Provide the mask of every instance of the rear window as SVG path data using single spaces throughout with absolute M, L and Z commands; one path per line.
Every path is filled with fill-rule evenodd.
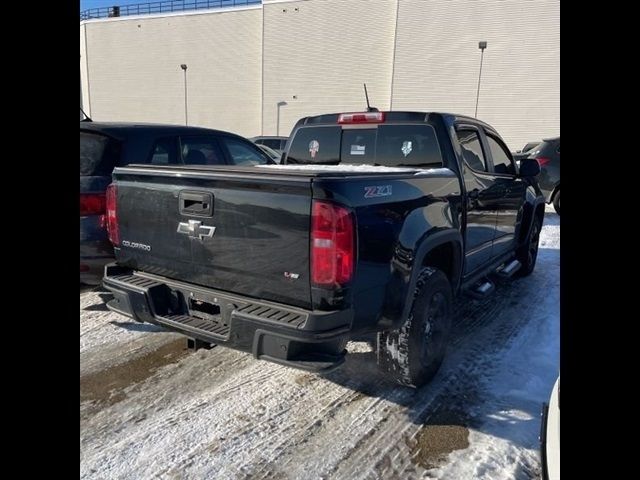
M 291 144 L 286 163 L 343 164 L 397 166 L 442 166 L 442 156 L 435 132 L 431 125 L 417 124 L 393 125 L 389 124 L 363 128 L 342 128 L 338 126 L 320 127 L 304 127 L 298 130 Z
M 291 144 L 287 157 L 287 163 L 298 163 L 305 164 L 309 163 L 336 164 L 340 163 L 340 157 L 341 127 L 337 126 L 328 126 L 326 127 L 316 127 L 302 128 L 298 130 Z
M 80 176 L 110 176 L 117 162 L 119 155 L 119 142 L 103 135 L 80 131 Z
M 424 166 L 443 165 L 442 157 L 434 128 L 430 125 L 420 124 L 413 125 L 381 125 L 378 129 L 378 134 L 376 155 L 377 163 L 387 166 Z

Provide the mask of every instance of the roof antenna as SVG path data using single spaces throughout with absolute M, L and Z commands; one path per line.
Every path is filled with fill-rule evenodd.
M 367 90 L 366 83 L 363 83 L 364 87 L 367 105 L 367 112 L 378 112 L 379 110 L 375 107 L 371 107 L 369 101 L 368 93 Z
M 85 113 L 81 107 L 80 106 L 80 110 L 82 114 L 83 114 L 85 118 L 82 121 L 92 122 L 92 119 Z

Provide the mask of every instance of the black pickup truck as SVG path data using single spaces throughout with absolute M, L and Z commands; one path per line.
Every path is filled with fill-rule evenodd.
M 245 167 L 231 166 L 129 166 L 116 169 L 107 193 L 108 227 L 118 260 L 105 268 L 104 285 L 115 295 L 108 308 L 140 321 L 159 324 L 188 336 L 192 345 L 224 345 L 251 353 L 257 358 L 317 372 L 327 372 L 344 362 L 347 340 L 376 332 L 378 365 L 402 385 L 421 386 L 435 374 L 444 356 L 451 320 L 451 298 L 464 292 L 479 298 L 492 292 L 495 278 L 528 275 L 534 270 L 545 201 L 533 177 L 540 172 L 537 161 L 524 159 L 518 168 L 502 139 L 492 127 L 473 118 L 443 113 L 393 112 L 370 111 L 305 117 L 296 124 L 287 143 L 282 165 Z

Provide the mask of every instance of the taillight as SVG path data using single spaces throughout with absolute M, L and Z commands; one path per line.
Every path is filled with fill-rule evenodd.
M 550 158 L 542 157 L 537 157 L 536 159 L 538 162 L 540 167 L 542 167 L 549 163 L 551 161 Z
M 106 193 L 106 214 L 108 237 L 112 244 L 117 245 L 120 243 L 119 230 L 117 219 L 117 186 L 111 183 L 107 188 Z
M 311 280 L 315 286 L 332 287 L 344 285 L 352 279 L 355 259 L 354 232 L 354 225 L 353 214 L 345 208 L 329 202 L 314 200 L 312 206 L 311 233 Z
M 343 113 L 339 115 L 338 120 L 338 124 L 351 124 L 374 123 L 383 123 L 385 119 L 384 112 L 363 112 L 359 113 Z
M 100 215 L 105 213 L 105 194 L 100 193 L 98 194 L 80 194 L 80 216 L 95 215 Z

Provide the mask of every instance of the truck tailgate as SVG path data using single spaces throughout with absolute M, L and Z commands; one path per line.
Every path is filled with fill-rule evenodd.
M 120 245 L 115 249 L 118 263 L 135 269 L 207 287 L 307 308 L 311 307 L 311 294 L 309 274 L 309 233 L 312 193 L 310 176 L 278 174 L 266 174 L 251 167 L 241 168 L 212 167 L 190 168 L 126 167 L 115 169 L 113 178 L 117 186 L 117 219 L 119 227 Z

